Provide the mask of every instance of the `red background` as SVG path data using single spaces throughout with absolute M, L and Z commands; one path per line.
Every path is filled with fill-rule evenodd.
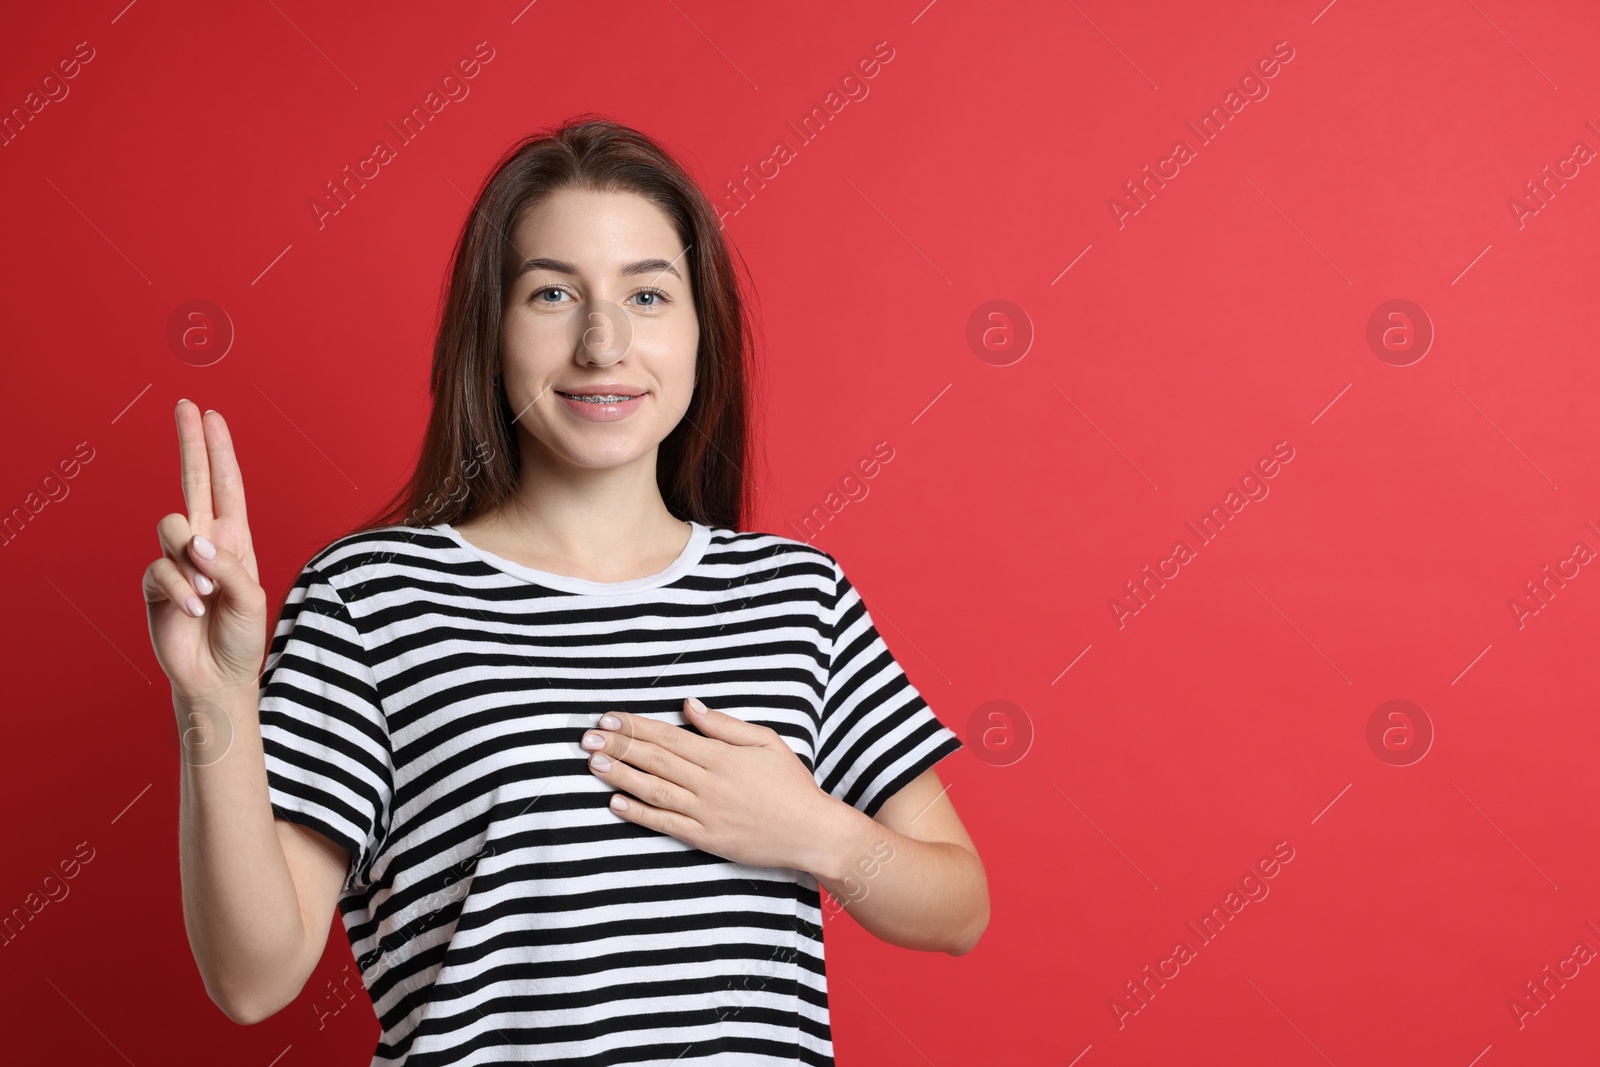
M 783 533 L 839 490 L 815 542 L 843 560 L 907 672 L 969 747 L 939 768 L 988 868 L 994 916 L 979 949 L 961 959 L 894 949 L 842 918 L 828 929 L 834 1035 L 840 1064 L 1582 1064 L 1600 1054 L 1600 966 L 1585 966 L 1520 1025 L 1510 1001 L 1582 944 L 1600 951 L 1594 658 L 1600 579 L 1587 565 L 1521 627 L 1507 603 L 1581 541 L 1600 549 L 1595 290 L 1600 178 L 1589 163 L 1521 224 L 1508 202 L 1581 141 L 1600 150 L 1600 12 L 1580 2 L 1162 4 L 662 3 L 159 5 L 10 10 L 0 42 L 0 109 L 13 109 L 83 40 L 95 55 L 0 153 L 7 222 L 4 511 L 23 506 L 82 441 L 94 456 L 0 551 L 8 594 L 10 719 L 0 791 L 11 814 L 0 910 L 18 908 L 83 841 L 95 856 L 0 953 L 12 1062 L 365 1064 L 378 1031 L 365 998 L 316 1025 L 350 954 L 339 927 L 302 998 L 258 1027 L 233 1026 L 205 997 L 183 930 L 176 849 L 177 779 L 169 694 L 151 650 L 138 588 L 162 514 L 182 508 L 172 407 L 183 396 L 226 414 L 241 453 L 263 581 L 276 608 L 302 563 L 399 484 L 420 438 L 437 293 L 468 196 L 513 138 L 592 109 L 645 130 L 679 153 L 715 200 L 757 281 L 766 372 L 760 528 Z M 309 204 L 483 40 L 495 51 L 469 88 L 320 229 Z M 1282 440 L 1294 453 L 1254 501 L 1120 629 L 1108 604 Z M 1109 203 L 1281 41 L 1294 51 L 1267 88 L 1120 228 Z M 173 310 L 195 298 L 219 304 L 238 333 L 225 359 L 193 367 L 165 339 Z M 1437 333 L 1424 359 L 1394 367 L 1367 346 L 1368 317 L 1394 298 L 1420 305 Z M 1373 711 L 1394 698 L 1420 705 L 1436 735 L 1420 762 L 1392 766 L 1366 740 Z M 1187 930 L 1282 840 L 1295 854 L 1210 945 Z M 1022 359 L 995 334 L 1002 358 L 966 342 L 973 312 L 996 298 L 1019 305 L 1035 337 Z M 810 144 L 791 130 L 881 41 L 894 55 Z M 1197 955 L 1121 1026 L 1111 1002 L 1183 937 Z M 738 211 L 725 186 L 782 140 L 795 156 Z M 880 440 L 895 453 L 846 505 L 840 484 Z M 991 699 L 1020 709 L 992 731 L 974 714 Z

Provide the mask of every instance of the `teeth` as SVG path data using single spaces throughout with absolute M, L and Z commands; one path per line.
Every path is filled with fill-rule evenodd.
M 593 403 L 615 403 L 635 398 L 629 395 L 614 394 L 586 395 L 560 394 L 572 399 Z

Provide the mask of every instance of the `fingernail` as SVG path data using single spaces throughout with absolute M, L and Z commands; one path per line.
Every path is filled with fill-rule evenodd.
M 611 768 L 612 764 L 611 760 L 603 754 L 599 753 L 595 753 L 590 760 L 591 765 L 597 770 L 602 772 L 607 771 Z
M 185 607 L 193 617 L 201 617 L 204 613 L 204 607 L 200 600 L 195 596 L 191 596 L 186 599 Z
M 194 586 L 201 595 L 210 595 L 214 590 L 214 585 L 211 579 L 202 573 L 196 573 L 194 580 Z
M 593 750 L 604 747 L 605 741 L 602 735 L 595 733 L 588 733 L 583 736 L 582 743 L 583 747 Z
M 175 408 L 181 406 L 185 401 L 186 403 L 186 398 L 181 398 L 177 403 Z
M 697 713 L 704 714 L 707 710 L 706 706 L 696 698 L 690 697 L 688 701 L 690 708 Z
M 606 714 L 599 720 L 599 725 L 605 729 L 616 730 L 620 729 L 621 723 L 619 719 L 615 716 L 610 714 Z
M 629 803 L 627 799 L 618 793 L 611 798 L 610 805 L 614 810 L 620 811 L 624 811 L 628 809 Z
M 207 560 L 211 560 L 215 558 L 216 554 L 216 547 L 204 536 L 196 535 L 194 539 L 194 544 L 197 552 L 200 557 Z

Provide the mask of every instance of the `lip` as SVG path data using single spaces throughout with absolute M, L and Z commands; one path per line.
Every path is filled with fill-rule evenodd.
M 553 390 L 557 395 L 558 402 L 576 417 L 586 421 L 609 422 L 624 419 L 641 407 L 646 394 L 640 393 L 626 400 L 610 403 L 598 403 L 574 399 L 561 395 L 565 390 Z M 584 396 L 598 393 L 625 393 L 628 387 L 586 387 L 581 391 Z
M 603 383 L 596 385 L 586 385 L 572 388 L 552 389 L 553 392 L 580 395 L 615 394 L 636 397 L 644 394 L 647 390 L 619 383 Z

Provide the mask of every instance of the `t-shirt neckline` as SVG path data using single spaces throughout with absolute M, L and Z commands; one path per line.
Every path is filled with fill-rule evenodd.
M 699 563 L 711 538 L 711 527 L 691 520 L 691 534 L 683 550 L 666 568 L 653 574 L 634 579 L 614 582 L 602 582 L 548 572 L 516 563 L 482 549 L 468 541 L 450 523 L 436 523 L 431 528 L 446 536 L 470 554 L 497 569 L 521 580 L 557 590 L 584 595 L 617 595 L 658 588 L 668 584 L 683 576 Z

